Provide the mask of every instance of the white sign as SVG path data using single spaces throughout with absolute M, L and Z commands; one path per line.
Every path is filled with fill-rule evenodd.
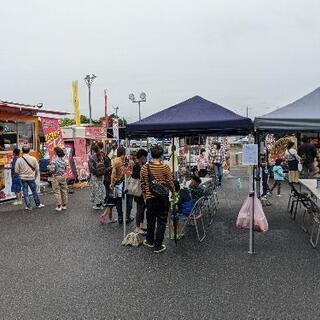
M 258 165 L 258 145 L 256 144 L 244 144 L 243 147 L 243 165 Z

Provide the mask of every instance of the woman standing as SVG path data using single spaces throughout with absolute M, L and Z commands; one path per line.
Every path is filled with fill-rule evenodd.
M 135 232 L 138 233 L 144 233 L 143 229 L 144 215 L 146 206 L 145 205 L 144 199 L 142 193 L 140 197 L 134 197 L 137 206 L 136 217 L 136 227 Z M 137 179 L 140 183 L 140 175 L 142 166 L 146 163 L 148 154 L 147 150 L 141 149 L 137 152 L 136 157 L 137 159 L 135 165 L 133 166 L 132 177 L 133 179 Z
M 212 158 L 213 156 L 213 161 L 214 169 L 216 177 L 216 185 L 217 187 L 221 187 L 222 180 L 223 174 L 223 164 L 225 161 L 225 154 L 221 147 L 221 145 L 219 142 L 215 142 L 214 144 L 214 148 Z
M 205 149 L 201 149 L 199 158 L 197 162 L 197 166 L 199 174 L 199 177 L 205 177 L 207 174 L 207 161 L 205 153 L 206 151 Z
M 67 181 L 65 176 L 66 170 L 68 166 L 68 160 L 66 159 L 64 151 L 59 147 L 54 147 L 55 157 L 48 167 L 51 172 L 53 177 L 52 182 L 52 187 L 56 201 L 57 205 L 55 210 L 60 212 L 67 209 L 68 193 L 67 186 Z
M 13 150 L 13 157 L 11 169 L 11 175 L 12 181 L 11 192 L 15 193 L 16 197 L 16 201 L 12 204 L 15 205 L 21 205 L 22 203 L 22 193 L 21 195 L 22 185 L 21 180 L 19 175 L 16 173 L 15 168 L 16 161 L 17 161 L 20 155 L 20 149 L 17 149 L 17 148 Z
M 285 153 L 285 157 L 288 163 L 288 167 L 289 173 L 288 175 L 289 183 L 298 183 L 299 181 L 299 171 L 298 169 L 299 163 L 301 159 L 297 152 L 297 151 L 294 147 L 295 145 L 293 141 L 290 141 L 287 146 L 286 152 Z
M 144 245 L 150 248 L 154 248 L 154 253 L 160 253 L 166 250 L 166 248 L 163 244 L 164 235 L 165 233 L 169 209 L 170 205 L 169 200 L 169 194 L 164 195 L 165 191 L 162 187 L 163 192 L 162 196 L 156 193 L 153 187 L 157 185 L 159 191 L 159 184 L 171 190 L 173 197 L 175 196 L 175 190 L 172 173 L 168 165 L 164 164 L 162 160 L 161 161 L 164 152 L 162 146 L 156 146 L 151 148 L 151 153 L 153 160 L 146 164 L 141 169 L 141 187 L 144 199 L 146 200 L 147 214 L 147 236 Z M 155 233 L 156 224 L 158 226 Z
M 105 173 L 105 166 L 101 152 L 98 145 L 93 145 L 91 149 L 92 155 L 90 156 L 88 164 L 91 177 L 90 178 L 91 190 L 91 194 L 90 198 L 93 203 L 93 210 L 99 210 L 103 209 L 103 204 L 105 197 L 104 177 Z

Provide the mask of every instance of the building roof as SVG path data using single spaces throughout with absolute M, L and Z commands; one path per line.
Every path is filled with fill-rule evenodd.
M 38 106 L 19 103 L 0 100 L 0 113 L 18 113 L 22 115 L 29 115 L 40 116 L 41 114 L 52 115 L 66 115 L 70 114 L 70 113 L 62 111 L 52 110 L 42 109 L 42 107 L 39 108 Z

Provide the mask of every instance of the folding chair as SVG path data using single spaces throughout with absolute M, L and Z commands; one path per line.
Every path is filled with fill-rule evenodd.
M 205 239 L 206 235 L 205 225 L 204 221 L 204 217 L 205 203 L 206 199 L 205 197 L 201 197 L 195 204 L 191 212 L 187 218 L 186 219 L 181 232 L 183 235 L 187 225 L 193 225 L 195 228 L 198 240 L 201 242 Z M 202 231 L 200 236 L 200 227 Z
M 297 215 L 298 207 L 299 205 L 304 207 L 304 208 L 308 209 L 310 205 L 311 199 L 308 193 L 300 192 L 296 189 L 296 188 L 293 183 L 291 186 L 292 187 L 291 192 L 288 203 L 288 209 L 291 219 L 295 220 Z
M 320 235 L 320 211 L 319 207 L 315 204 L 314 210 L 312 213 L 312 225 L 310 237 L 310 242 L 313 247 L 316 248 L 318 244 Z

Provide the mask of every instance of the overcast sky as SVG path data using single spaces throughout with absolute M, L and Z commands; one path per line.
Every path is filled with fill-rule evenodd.
M 147 92 L 147 102 L 141 106 L 143 117 L 191 97 L 198 95 L 227 107 L 236 112 L 245 115 L 246 106 L 250 107 L 250 116 L 260 115 L 294 100 L 320 86 L 320 0 L 136 0 L 9 0 L 1 0 L 0 39 L 0 99 L 32 104 L 42 102 L 46 108 L 73 111 L 71 80 L 79 80 L 81 113 L 88 114 L 87 91 L 83 78 L 87 73 L 96 73 L 97 77 L 93 85 L 92 101 L 95 117 L 103 114 L 103 89 L 108 89 L 110 108 L 120 106 L 120 116 L 124 116 L 131 122 L 137 120 L 139 109 L 128 100 L 128 93 Z

